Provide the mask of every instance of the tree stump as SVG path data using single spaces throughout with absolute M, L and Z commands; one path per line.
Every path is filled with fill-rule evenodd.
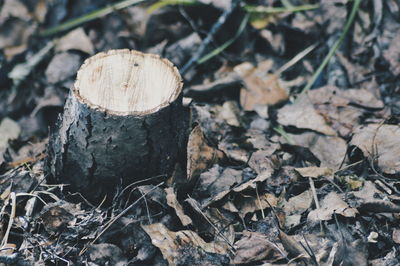
M 171 62 L 158 56 L 125 49 L 123 50 L 111 50 L 105 53 L 100 53 L 86 60 L 78 72 L 76 81 L 66 101 L 62 118 L 60 117 L 56 130 L 50 134 L 47 165 L 49 173 L 57 183 L 69 184 L 68 190 L 79 192 L 90 201 L 97 202 L 106 195 L 110 198 L 118 185 L 126 185 L 136 181 L 158 175 L 168 175 L 173 171 L 183 139 L 182 83 L 180 74 Z

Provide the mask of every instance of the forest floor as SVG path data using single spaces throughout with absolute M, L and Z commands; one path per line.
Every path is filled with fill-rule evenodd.
M 303 0 L 226 0 L 144 1 L 68 0 L 5 0 L 0 2 L 0 265 L 63 265 L 76 264 L 103 265 L 400 265 L 400 2 L 395 0 Z M 170 176 L 153 177 L 118 191 L 111 206 L 94 206 L 78 193 L 65 192 L 66 184 L 46 183 L 46 147 L 49 131 L 62 111 L 65 99 L 75 79 L 76 72 L 85 59 L 98 52 L 122 48 L 134 49 L 168 58 L 180 69 L 184 82 L 184 105 L 190 117 L 187 150 L 181 152 L 188 164 Z

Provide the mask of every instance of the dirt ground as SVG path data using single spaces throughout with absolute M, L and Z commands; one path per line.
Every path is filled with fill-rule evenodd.
M 400 2 L 396 0 L 166 0 L 154 1 L 126 0 L 121 2 L 101 0 L 1 0 L 0 8 L 0 265 L 357 265 L 400 265 Z M 63 109 L 66 97 L 84 60 L 101 51 L 126 48 L 160 55 L 174 63 L 180 71 L 184 82 L 183 100 L 187 118 L 187 146 L 181 152 L 182 161 L 171 176 L 156 176 L 117 190 L 111 204 L 92 204 L 81 194 L 68 190 L 68 184 L 52 183 L 46 167 L 48 137 Z

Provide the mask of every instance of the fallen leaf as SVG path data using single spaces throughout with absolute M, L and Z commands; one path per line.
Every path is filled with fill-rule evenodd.
M 84 31 L 82 27 L 79 27 L 60 38 L 56 43 L 55 50 L 58 52 L 65 52 L 71 50 L 78 50 L 88 54 L 91 55 L 94 53 L 94 47 L 91 41 Z
M 233 101 L 226 101 L 222 106 L 222 108 L 220 108 L 220 112 L 219 114 L 224 121 L 226 121 L 227 124 L 233 126 L 238 127 L 241 125 L 240 118 L 240 112 L 239 108 L 235 102 Z
M 301 214 L 311 207 L 313 200 L 312 192 L 309 190 L 307 190 L 302 193 L 296 196 L 291 197 L 288 201 L 284 201 L 283 204 L 283 210 L 284 210 L 286 214 Z
M 12 243 L 5 243 L 5 245 L 3 245 L 0 251 L 0 256 L 4 257 L 5 258 L 10 255 L 14 254 L 17 249 L 16 246 L 16 244 Z
M 164 257 L 170 265 L 175 265 L 180 256 L 182 256 L 183 248 L 190 246 L 196 249 L 200 249 L 208 253 L 227 254 L 228 248 L 226 244 L 222 243 L 215 242 L 211 242 L 207 243 L 196 233 L 190 230 L 184 230 L 176 232 L 170 231 L 167 227 L 160 223 L 155 223 L 157 224 L 143 225 L 141 226 L 150 237 L 152 241 L 153 245 L 159 248 Z
M 342 136 L 348 136 L 352 133 L 353 129 L 359 125 L 359 121 L 363 114 L 368 111 L 363 108 L 376 109 L 380 109 L 384 107 L 383 102 L 379 99 L 367 89 L 350 89 L 342 90 L 337 87 L 330 85 L 328 85 L 317 89 L 309 91 L 307 94 L 317 112 L 323 116 L 326 121 L 328 121 L 330 126 Z
M 293 236 L 287 234 L 281 230 L 279 230 L 279 237 L 281 241 L 283 246 L 288 253 L 294 257 L 302 257 L 306 259 L 309 259 L 309 257 L 302 246 L 301 245 Z
M 366 126 L 361 126 L 356 129 L 349 145 L 354 145 L 361 149 L 365 157 L 368 157 L 372 162 L 376 162 L 379 168 L 386 174 L 400 174 L 400 162 L 399 158 L 400 144 L 400 126 L 396 125 L 376 124 L 370 124 Z
M 340 180 L 345 183 L 346 183 L 350 190 L 357 190 L 362 187 L 364 183 L 363 180 L 356 176 L 340 176 Z
M 290 229 L 300 224 L 301 222 L 301 215 L 297 214 L 293 214 L 295 215 L 287 215 L 285 218 L 285 224 L 284 222 L 285 228 L 286 228 Z
M 353 204 L 360 210 L 368 212 L 377 213 L 393 213 L 400 212 L 400 205 L 391 202 L 389 198 L 383 193 L 377 189 L 373 182 L 369 181 L 365 181 L 364 186 L 361 190 L 352 192 L 350 193 L 355 196 L 357 200 Z
M 240 183 L 242 179 L 242 171 L 229 168 L 224 169 L 218 165 L 215 166 L 203 173 L 199 177 L 193 193 L 196 198 L 201 199 L 202 206 L 203 208 L 221 199 L 227 195 L 231 190 L 234 185 Z
M 400 58 L 400 46 L 399 48 L 400 36 L 397 34 L 392 35 L 395 36 L 391 41 L 388 49 L 383 52 L 383 55 L 385 59 L 389 62 L 391 72 L 396 76 L 400 74 L 400 62 L 399 64 Z
M 275 207 L 277 206 L 278 200 L 274 195 L 269 193 L 268 193 L 263 194 L 258 196 L 259 197 L 255 196 L 241 195 L 236 197 L 236 201 L 235 205 L 239 211 L 239 215 L 243 218 L 248 214 L 251 213 L 268 208 Z
M 396 228 L 393 230 L 392 237 L 393 241 L 398 244 L 400 244 L 400 229 Z
M 304 177 L 308 177 L 317 178 L 323 176 L 327 177 L 328 176 L 332 176 L 334 172 L 332 169 L 325 167 L 306 167 L 302 168 L 295 168 L 295 169 L 300 175 Z
M 49 43 L 45 46 L 35 54 L 28 59 L 23 63 L 17 64 L 7 76 L 13 80 L 13 84 L 15 87 L 19 85 L 24 79 L 28 77 L 28 76 L 39 63 L 44 59 L 46 54 L 53 48 L 54 44 L 53 42 L 47 42 Z
M 236 192 L 241 192 L 250 189 L 255 189 L 257 185 L 257 183 L 262 182 L 266 180 L 272 176 L 272 172 L 265 172 L 261 175 L 258 175 L 256 178 L 252 179 L 249 180 L 233 188 L 233 191 Z
M 278 76 L 271 74 L 266 74 L 271 68 L 273 63 L 272 60 L 267 60 L 259 63 L 258 67 L 254 67 L 251 63 L 246 62 L 239 65 L 234 68 L 234 71 L 241 77 L 244 82 L 246 89 L 242 89 L 240 95 L 240 103 L 244 110 L 251 111 L 255 109 L 257 105 L 273 105 L 288 99 L 288 94 L 286 90 L 280 86 Z
M 333 213 L 339 214 L 346 217 L 354 217 L 359 213 L 356 209 L 349 207 L 347 203 L 342 200 L 338 194 L 334 192 L 330 192 L 321 202 L 321 208 L 311 211 L 308 215 L 307 220 L 312 223 L 317 223 L 320 221 L 325 221 L 333 219 Z
M 336 132 L 327 124 L 323 116 L 316 111 L 307 95 L 303 95 L 298 98 L 295 103 L 286 105 L 282 108 L 278 110 L 278 123 L 284 126 L 292 126 L 296 127 L 300 129 L 308 129 L 316 131 L 324 134 L 330 136 L 335 136 Z
M 4 160 L 3 156 L 8 147 L 8 142 L 11 140 L 17 139 L 21 133 L 21 129 L 18 123 L 17 123 L 11 119 L 6 117 L 1 121 L 0 126 L 0 165 L 2 164 Z
M 234 257 L 231 262 L 233 264 L 245 264 L 252 263 L 263 260 L 265 263 L 265 260 L 271 261 L 275 261 L 283 258 L 279 251 L 274 244 L 267 239 L 266 236 L 258 232 L 243 232 L 242 238 L 235 243 L 235 247 L 236 251 Z
M 66 79 L 75 75 L 81 64 L 81 60 L 79 55 L 71 53 L 65 52 L 64 53 L 56 54 L 50 62 L 46 69 L 45 73 L 47 80 L 51 83 L 55 83 L 63 81 Z
M 312 132 L 307 132 L 300 134 L 288 134 L 289 137 L 294 141 L 296 145 L 308 148 L 321 162 L 320 167 L 327 167 L 335 170 L 339 169 L 339 168 L 342 163 L 343 159 L 346 155 L 347 147 L 346 141 L 339 137 L 329 136 L 325 136 Z
M 61 207 L 57 206 L 52 206 L 54 207 L 51 207 L 40 216 L 41 219 L 44 227 L 46 231 L 52 235 L 58 234 L 62 232 L 74 219 L 74 215 L 69 212 L 65 209 Z
M 248 163 L 249 166 L 259 175 L 271 176 L 277 167 L 277 165 L 269 158 L 275 150 L 274 149 L 272 150 L 260 150 L 253 153 Z
M 195 180 L 201 173 L 210 168 L 217 162 L 224 157 L 223 153 L 215 148 L 210 146 L 206 143 L 206 140 L 201 128 L 198 124 L 192 130 L 189 136 L 187 147 L 187 177 L 189 181 Z
M 95 244 L 89 246 L 87 253 L 85 255 L 87 258 L 88 264 L 93 265 L 114 265 L 118 266 L 127 265 L 127 259 L 125 256 L 123 251 L 117 246 L 113 244 L 105 243 Z
M 165 188 L 165 192 L 167 193 L 166 198 L 168 206 L 169 206 L 174 209 L 176 214 L 180 220 L 183 226 L 187 226 L 191 224 L 192 224 L 192 219 L 184 213 L 183 209 L 181 205 L 178 201 L 175 193 L 173 188 L 171 187 L 167 187 L 169 188 Z

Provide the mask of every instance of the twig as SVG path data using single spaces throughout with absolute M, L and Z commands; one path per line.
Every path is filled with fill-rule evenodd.
M 115 222 L 126 213 L 141 200 L 147 195 L 154 190 L 164 184 L 164 182 L 162 182 L 155 186 L 147 192 L 140 197 L 138 199 L 125 209 L 116 216 L 106 223 L 105 227 L 100 232 L 93 241 L 92 241 L 85 247 L 80 251 L 79 256 L 83 255 L 87 250 L 89 246 L 95 243 L 101 235 L 103 235 L 106 230 Z
M 15 192 L 11 192 L 10 194 L 11 200 L 12 208 L 8 223 L 8 226 L 1 243 L 1 248 L 3 248 L 7 245 L 8 241 L 9 234 L 13 224 L 16 213 L 16 196 Z
M 312 192 L 316 206 L 317 209 L 320 209 L 320 207 L 316 191 L 314 184 L 314 182 L 312 178 L 310 177 L 309 176 L 309 181 Z
M 206 55 L 198 59 L 197 63 L 198 65 L 203 63 L 207 61 L 220 53 L 228 47 L 241 35 L 245 28 L 249 19 L 249 14 L 247 14 L 243 19 L 240 25 L 238 30 L 234 36 L 230 39 Z
M 151 225 L 152 221 L 150 215 L 150 213 L 148 205 L 147 200 L 144 194 L 140 189 L 139 191 L 143 197 L 145 205 L 148 218 L 148 221 Z
M 316 265 L 318 265 L 318 263 L 314 252 L 310 246 L 307 240 L 304 235 L 304 234 L 302 235 L 305 242 L 307 246 L 307 248 L 309 251 L 309 255 L 315 264 Z M 308 254 L 307 250 L 306 251 Z M 301 245 L 301 242 L 300 243 Z M 304 246 L 303 247 L 304 249 Z
M 258 191 L 258 187 L 257 185 L 255 186 L 256 194 L 257 198 L 260 210 L 261 210 L 262 218 L 265 219 L 265 217 L 264 210 L 263 210 L 261 202 Z
M 272 212 L 276 220 L 277 225 L 279 230 L 282 230 L 283 226 L 281 224 L 278 216 L 274 208 L 269 202 L 266 198 L 265 200 L 271 209 Z
M 275 73 L 277 75 L 279 75 L 297 63 L 302 59 L 316 48 L 318 44 L 316 43 L 312 45 L 311 45 L 299 53 L 294 57 L 278 69 Z
M 361 4 L 361 0 L 355 0 L 349 18 L 346 23 L 343 31 L 341 35 L 330 50 L 328 54 L 326 56 L 321 64 L 315 72 L 309 81 L 299 94 L 302 94 L 308 91 L 314 84 L 314 83 L 317 79 L 332 57 L 340 46 L 344 40 L 349 30 L 352 25 L 360 5 Z
M 41 197 L 35 194 L 31 193 L 24 193 L 20 192 L 22 193 L 18 193 L 15 195 L 16 197 L 21 196 L 29 196 L 37 198 L 45 205 L 48 205 Z
M 197 51 L 181 69 L 180 71 L 183 76 L 193 65 L 197 64 L 197 62 L 201 57 L 204 53 L 207 48 L 214 38 L 216 34 L 221 28 L 225 23 L 227 19 L 239 5 L 239 3 L 242 1 L 238 0 L 232 0 L 232 4 L 231 4 L 230 8 L 229 8 L 223 12 L 211 29 L 209 33 L 202 43 Z
M 122 190 L 119 194 L 121 195 L 127 190 L 133 186 L 138 184 L 142 183 L 156 179 L 160 177 L 162 177 L 166 178 L 166 175 L 155 175 L 157 176 L 153 176 L 142 180 L 136 181 L 128 185 L 123 189 Z
M 233 254 L 235 249 L 226 237 L 210 220 L 204 213 L 197 205 L 198 204 L 192 204 L 192 205 L 198 213 L 200 213 L 208 223 L 212 226 L 216 233 L 220 235 L 223 240 L 229 245 L 230 249 L 230 250 Z M 189 199 L 193 199 L 190 197 L 189 195 Z

